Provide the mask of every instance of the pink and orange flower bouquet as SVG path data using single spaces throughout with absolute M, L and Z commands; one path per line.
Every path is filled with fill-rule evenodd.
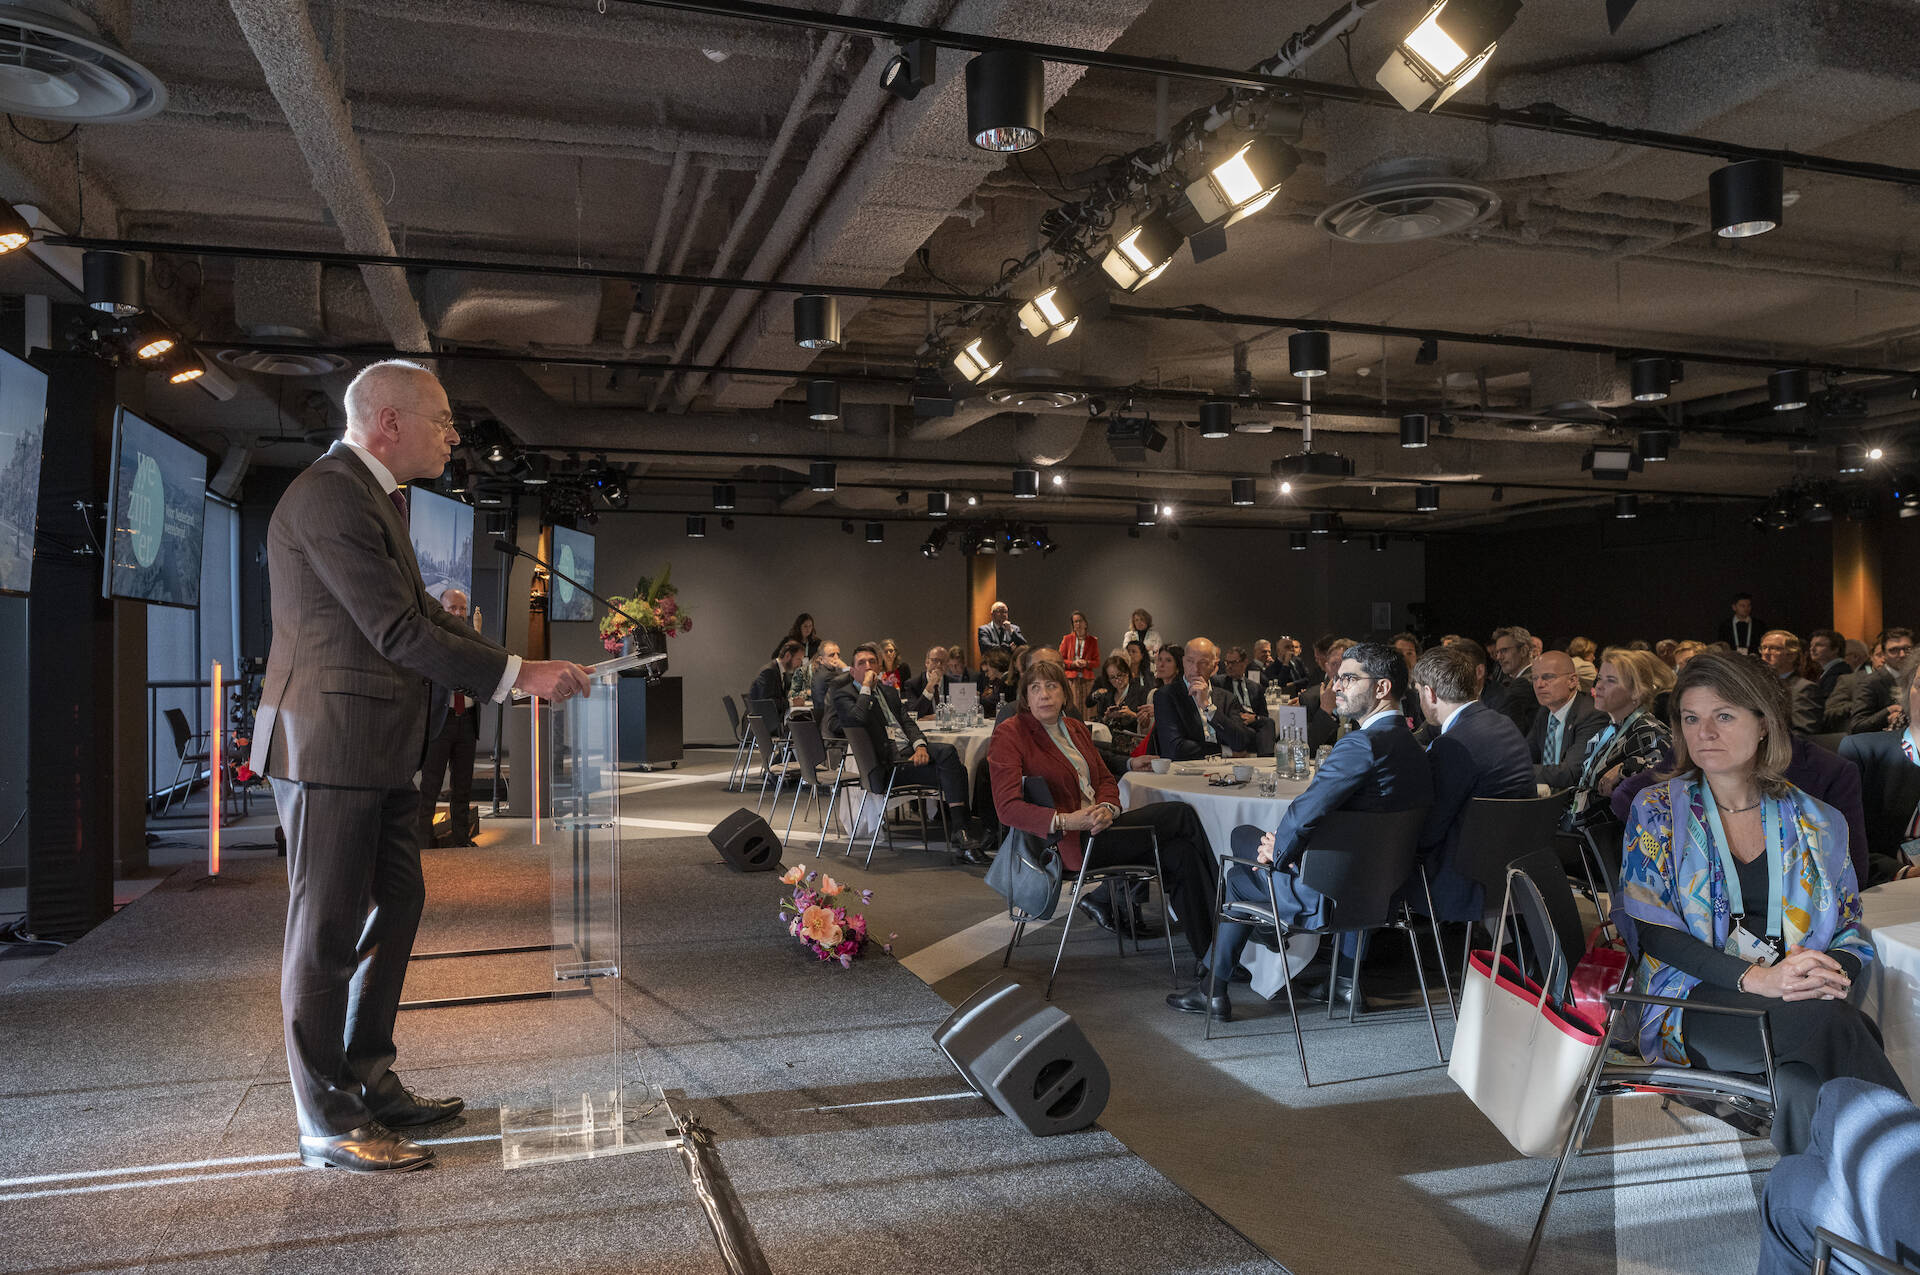
M 795 865 L 781 877 L 782 883 L 793 888 L 792 898 L 781 900 L 780 919 L 790 935 L 796 938 L 821 961 L 836 961 L 845 969 L 864 952 L 870 941 L 865 916 L 848 910 L 848 905 L 856 900 L 861 907 L 871 903 L 872 890 L 854 892 L 831 877 Z M 880 950 L 891 955 L 895 934 L 889 933 Z

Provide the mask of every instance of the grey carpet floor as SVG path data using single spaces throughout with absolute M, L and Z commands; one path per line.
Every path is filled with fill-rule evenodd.
M 721 1269 L 676 1156 L 655 1152 L 507 1173 L 500 1166 L 497 1107 L 542 1082 L 544 1055 L 589 1038 L 618 1039 L 643 1078 L 685 1094 L 680 1105 L 709 1124 L 774 1270 L 1271 1272 L 1277 1265 L 1103 1128 L 1046 1140 L 1028 1138 L 964 1088 L 929 1038 L 948 1004 L 894 961 L 878 956 L 841 971 L 806 958 L 776 923 L 777 881 L 728 873 L 702 838 L 648 840 L 625 874 L 627 976 L 619 1001 L 532 1002 L 403 1013 L 399 1038 L 402 1076 L 425 1093 L 461 1092 L 472 1105 L 463 1123 L 433 1130 L 441 1161 L 433 1170 L 389 1179 L 300 1169 L 291 1155 L 293 1118 L 280 1041 L 276 978 L 286 889 L 277 860 L 241 856 L 210 886 L 187 868 L 0 995 L 0 1270 L 56 1275 L 84 1272 L 590 1271 L 709 1272 Z M 486 850 L 430 852 L 421 950 L 539 941 L 546 920 L 545 860 L 526 846 L 496 840 Z M 543 985 L 540 958 L 509 956 L 418 964 L 408 992 L 420 996 Z

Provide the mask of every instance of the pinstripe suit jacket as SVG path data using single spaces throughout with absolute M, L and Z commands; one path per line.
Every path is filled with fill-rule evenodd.
M 342 443 L 338 443 L 290 485 L 275 510 L 267 536 L 273 634 L 249 763 L 256 772 L 299 781 L 358 788 L 395 788 L 410 785 L 427 741 L 430 681 L 482 700 L 492 696 L 505 672 L 509 653 L 442 609 L 425 589 L 404 520 L 367 466 Z

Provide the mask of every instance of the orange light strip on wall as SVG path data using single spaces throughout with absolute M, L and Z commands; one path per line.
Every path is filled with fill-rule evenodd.
M 539 729 L 541 701 L 537 698 L 530 698 L 529 705 L 532 716 L 530 749 L 532 753 L 531 782 L 531 808 L 533 832 L 533 843 L 537 846 L 542 844 L 540 793 L 541 774 L 540 769 L 540 734 Z
M 224 773 L 224 710 L 222 665 L 216 660 L 212 663 L 211 678 L 212 720 L 209 754 L 211 765 L 210 788 L 210 816 L 209 875 L 218 877 L 220 869 L 221 798 Z

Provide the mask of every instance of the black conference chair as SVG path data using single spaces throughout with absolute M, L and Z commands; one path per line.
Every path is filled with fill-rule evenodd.
M 826 783 L 821 774 L 831 768 L 833 772 L 832 790 L 826 813 L 830 817 L 842 777 L 831 760 L 818 723 L 808 720 L 795 720 L 790 727 L 798 769 L 795 779 L 795 792 L 785 833 L 784 840 L 790 842 L 795 818 L 804 790 L 811 795 L 811 810 L 819 810 L 819 795 Z M 816 846 L 817 858 L 826 838 L 828 824 L 823 817 Z
M 209 746 L 212 732 L 193 733 L 183 712 L 177 708 L 167 708 L 163 714 L 172 735 L 178 760 L 175 775 L 163 797 L 160 814 L 164 815 L 175 803 L 176 792 L 182 805 L 190 793 L 201 767 L 209 765 Z M 186 792 L 179 793 L 183 776 L 186 781 Z
M 1413 875 L 1417 858 L 1417 836 L 1427 811 L 1424 807 L 1402 812 L 1336 811 L 1322 818 L 1309 839 L 1298 868 L 1302 881 L 1329 899 L 1328 922 L 1315 928 L 1281 921 L 1270 874 L 1268 906 L 1225 901 L 1226 868 L 1235 863 L 1254 870 L 1262 866 L 1252 858 L 1225 857 L 1216 897 L 1216 922 L 1239 922 L 1276 930 L 1283 945 L 1294 934 L 1316 934 L 1336 942 L 1329 979 L 1329 1017 L 1341 963 L 1337 936 L 1389 928 L 1406 933 L 1412 949 L 1416 972 L 1439 1063 L 1446 1061 L 1424 972 L 1424 963 L 1410 910 L 1395 899 L 1399 886 Z M 1292 979 L 1286 982 L 1288 1005 L 1304 1082 L 1312 1086 Z M 1355 1021 L 1360 994 L 1360 955 L 1356 954 L 1352 972 L 1353 994 L 1349 1004 L 1349 1022 Z M 1219 971 L 1209 967 L 1208 995 L 1216 995 Z M 1205 1036 L 1210 1039 L 1213 1015 L 1207 1014 Z
M 951 850 L 954 840 L 943 792 L 937 785 L 901 783 L 898 775 L 912 764 L 904 760 L 880 761 L 871 736 L 866 730 L 857 728 L 848 732 L 845 737 L 861 786 L 861 802 L 856 812 L 844 857 L 852 852 L 870 797 L 879 797 L 880 806 L 864 864 L 870 867 L 881 831 L 885 829 L 890 849 L 895 848 L 888 812 L 895 800 L 911 799 L 919 817 L 922 847 L 932 849 L 924 805 L 929 798 L 939 804 L 941 821 L 947 844 Z
M 783 748 L 786 741 L 775 737 L 767 719 L 757 712 L 748 714 L 746 725 L 753 738 L 755 748 L 759 751 L 764 760 L 760 795 L 755 808 L 756 815 L 766 802 L 768 784 L 774 781 L 776 773 L 783 784 L 790 771 Z M 777 810 L 779 787 L 775 786 L 775 806 Z
M 723 695 L 723 705 L 736 741 L 736 747 L 725 791 L 735 791 L 743 788 L 744 782 L 741 770 L 751 757 L 751 739 L 745 727 L 741 710 L 732 695 Z
M 1455 865 L 1460 874 L 1484 888 L 1483 921 L 1497 917 L 1497 901 L 1504 897 L 1508 865 L 1525 854 L 1553 846 L 1560 818 L 1569 800 L 1570 790 L 1561 790 L 1546 796 L 1516 799 L 1472 798 L 1462 813 L 1458 860 Z M 1461 978 L 1463 987 L 1472 950 L 1473 930 L 1469 924 L 1464 941 Z
M 1568 1162 L 1581 1154 L 1603 1097 L 1656 1094 L 1716 1117 L 1743 1135 L 1763 1139 L 1770 1135 L 1775 1099 L 1773 1052 L 1766 1012 L 1623 991 L 1608 992 L 1609 1013 L 1602 1044 L 1579 1094 L 1567 1140 L 1555 1162 L 1519 1275 L 1530 1273 Z M 1569 878 L 1552 850 L 1525 855 L 1508 869 L 1529 962 L 1537 979 L 1559 970 L 1548 992 L 1563 997 L 1572 962 L 1579 961 L 1585 939 Z M 1637 1006 L 1683 1008 L 1689 1013 L 1725 1014 L 1755 1020 L 1766 1065 L 1763 1074 L 1730 1073 L 1637 1058 Z M 1609 1061 L 1610 1052 L 1632 1056 L 1632 1062 Z M 1637 953 L 1629 952 L 1629 969 L 1637 968 Z

